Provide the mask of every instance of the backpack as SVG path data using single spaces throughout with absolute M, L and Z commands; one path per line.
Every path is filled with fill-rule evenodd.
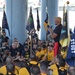
M 67 70 L 65 68 L 63 72 L 61 69 L 58 68 L 60 68 L 59 65 L 56 64 L 56 65 L 58 69 L 58 74 L 61 75 L 67 75 Z

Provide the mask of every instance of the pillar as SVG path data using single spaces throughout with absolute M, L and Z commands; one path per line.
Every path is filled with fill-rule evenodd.
M 20 43 L 24 43 L 25 40 L 27 36 L 25 35 L 27 34 L 26 31 L 25 27 L 26 29 L 27 15 L 27 0 L 6 0 L 6 10 L 7 18 L 10 30 L 10 38 L 12 42 L 14 38 L 18 38 L 18 39 Z
M 41 0 L 41 40 L 46 40 L 46 32 L 44 26 L 44 22 L 46 18 L 46 0 Z
M 49 17 L 50 25 L 53 25 L 53 29 L 55 27 L 54 18 L 55 17 L 59 16 L 58 15 L 58 1 L 60 0 L 47 0 L 47 4 L 48 12 Z

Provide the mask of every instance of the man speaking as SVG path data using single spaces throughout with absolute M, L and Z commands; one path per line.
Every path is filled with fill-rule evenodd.
M 56 26 L 54 30 L 53 31 L 51 26 L 50 29 L 50 34 L 51 36 L 54 40 L 54 58 L 58 53 L 59 47 L 59 43 L 61 32 L 62 26 L 61 22 L 61 18 L 59 17 L 55 17 L 55 24 Z

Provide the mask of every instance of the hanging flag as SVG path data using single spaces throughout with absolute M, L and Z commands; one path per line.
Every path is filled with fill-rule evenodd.
M 10 32 L 8 24 L 6 14 L 4 10 L 3 14 L 2 25 L 2 30 L 3 30 L 7 29 L 9 33 L 10 36 Z
M 67 63 L 71 66 L 75 66 L 75 30 L 74 28 L 74 32 L 71 38 L 70 43 L 68 50 L 67 56 L 66 59 Z
M 46 18 L 44 22 L 44 27 L 46 31 L 46 35 L 50 34 L 50 31 L 48 30 L 49 26 L 48 15 L 47 11 L 46 13 Z
M 44 27 L 47 32 L 47 27 L 49 26 L 48 21 L 48 13 L 46 11 L 46 18 L 44 22 Z
M 75 33 L 75 26 L 74 29 L 73 33 Z
M 68 19 L 67 10 L 67 8 L 65 12 L 65 5 L 63 8 L 63 23 L 61 33 L 60 39 L 60 43 L 62 47 L 68 46 Z
M 71 28 L 70 30 L 70 37 L 71 37 L 73 33 Z
M 38 8 L 37 11 L 37 31 L 41 30 L 40 29 L 40 24 L 39 15 Z
M 27 25 L 26 27 L 27 31 L 32 31 L 30 30 L 34 29 L 34 23 L 32 11 L 32 7 L 30 7 L 30 11 L 28 20 Z

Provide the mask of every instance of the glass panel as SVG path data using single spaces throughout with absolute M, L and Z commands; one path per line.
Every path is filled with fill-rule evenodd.
M 2 27 L 2 23 L 3 13 L 3 7 L 5 4 L 5 0 L 0 0 L 0 27 Z
M 69 5 L 68 16 L 68 20 L 69 28 L 73 29 L 75 25 L 75 0 L 68 0 L 69 1 Z M 58 16 L 62 17 L 63 19 L 63 9 L 64 3 L 66 5 L 67 0 L 63 0 L 59 0 L 59 7 Z

